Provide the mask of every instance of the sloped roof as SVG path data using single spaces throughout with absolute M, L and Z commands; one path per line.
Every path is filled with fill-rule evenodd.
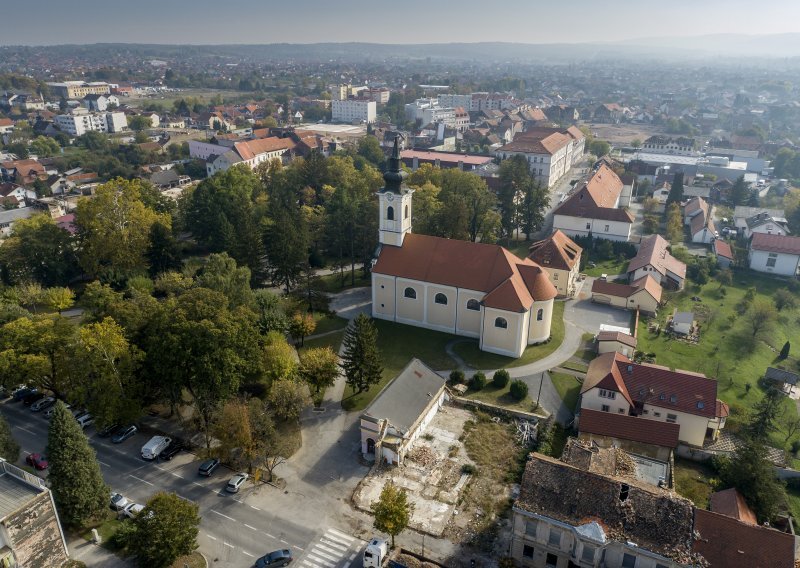
M 654 298 L 657 302 L 661 301 L 663 289 L 655 280 L 652 276 L 647 275 L 638 279 L 629 285 L 605 281 L 598 279 L 593 281 L 591 292 L 601 294 L 623 298 L 628 298 L 639 291 L 644 290 Z
M 261 154 L 277 151 L 282 149 L 286 150 L 294 147 L 295 142 L 289 138 L 268 137 L 264 138 L 234 143 L 234 148 L 239 155 L 244 160 L 250 160 Z
M 555 214 L 577 217 L 620 221 L 632 223 L 635 218 L 629 211 L 615 207 L 624 186 L 622 181 L 604 162 L 600 167 L 581 183 L 577 190 L 555 210 Z
M 602 331 L 597 334 L 596 340 L 599 342 L 604 341 L 611 341 L 618 342 L 633 348 L 637 347 L 637 339 L 629 334 L 615 331 Z
M 543 267 L 569 271 L 573 268 L 580 257 L 582 249 L 564 233 L 558 228 L 550 237 L 533 243 L 529 248 L 530 253 L 527 257 Z
M 686 277 L 686 265 L 671 255 L 667 249 L 669 245 L 668 241 L 659 235 L 652 235 L 642 239 L 638 253 L 630 262 L 627 270 L 628 274 L 648 265 L 653 266 L 661 275 L 666 275 L 667 271 L 671 272 L 682 278 Z
M 620 372 L 614 362 L 618 359 L 622 361 L 629 361 L 628 358 L 616 352 L 609 352 L 598 356 L 591 362 L 587 371 L 585 379 L 580 392 L 582 394 L 596 387 L 614 390 L 622 394 L 629 404 L 633 405 L 633 400 L 628 392 L 627 388 Z
M 580 412 L 579 431 L 604 436 L 672 448 L 676 448 L 679 441 L 680 424 L 674 423 L 669 423 L 607 412 L 584 409 Z
M 754 250 L 795 255 L 800 255 L 800 237 L 758 233 L 754 233 L 749 247 Z
M 559 132 L 554 132 L 543 137 L 532 136 L 528 136 L 528 131 L 519 135 L 511 142 L 498 149 L 499 152 L 514 152 L 534 154 L 554 154 L 571 142 L 573 138 Z
M 376 273 L 484 292 L 484 305 L 510 311 L 522 312 L 530 308 L 534 301 L 550 300 L 557 295 L 557 291 L 542 268 L 531 260 L 518 258 L 501 246 L 409 233 L 405 236 L 402 247 L 383 246 L 373 270 Z
M 746 524 L 753 525 L 757 525 L 757 519 L 755 514 L 747 504 L 742 495 L 734 488 L 730 488 L 725 490 L 715 492 L 710 495 L 710 510 L 717 513 L 736 519 Z
M 693 550 L 701 554 L 710 564 L 711 568 L 745 567 L 750 568 L 794 568 L 794 551 L 795 541 L 793 536 L 771 528 L 746 524 L 728 516 L 710 511 L 696 509 L 694 527 L 699 536 L 694 542 Z
M 764 375 L 765 379 L 777 382 L 794 385 L 800 381 L 800 375 L 790 371 L 773 367 L 768 367 Z
M 728 243 L 723 240 L 719 239 L 715 239 L 713 242 L 713 249 L 716 256 L 725 258 L 733 260 L 734 258 L 733 251 L 731 247 Z
M 639 290 L 643 289 L 654 298 L 657 302 L 661 301 L 663 289 L 659 283 L 649 274 L 636 280 L 632 284 L 639 292 Z

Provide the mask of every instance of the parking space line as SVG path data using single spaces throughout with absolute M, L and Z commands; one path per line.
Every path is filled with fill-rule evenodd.
M 254 531 L 256 531 L 258 530 L 254 527 L 250 525 L 245 523 L 244 526 Z
M 241 552 L 245 555 L 251 557 L 255 557 L 254 555 L 246 551 L 242 550 Z
M 16 426 L 16 428 L 23 431 L 33 435 L 36 436 L 37 434 L 21 426 Z
M 230 547 L 231 549 L 235 548 L 234 545 L 231 544 L 226 542 L 223 542 L 224 546 Z
M 170 474 L 174 476 L 179 478 L 183 479 L 185 478 L 181 475 L 171 471 L 169 471 Z
M 264 532 L 264 534 L 270 538 L 274 539 L 277 538 L 269 533 Z
M 215 537 L 209 534 L 206 535 L 206 536 L 211 539 L 216 541 L 217 539 L 217 537 Z
M 222 517 L 235 522 L 237 521 L 235 519 L 217 511 L 213 509 L 211 509 L 211 512 L 216 514 Z
M 154 486 L 152 485 L 154 484 L 146 480 L 140 478 L 131 474 L 129 474 L 129 477 L 133 478 L 150 486 Z
M 262 510 L 261 509 L 252 505 L 248 505 L 253 509 L 258 511 Z
M 99 460 L 97 460 L 100 465 L 108 467 L 112 467 L 110 465 L 98 459 Z

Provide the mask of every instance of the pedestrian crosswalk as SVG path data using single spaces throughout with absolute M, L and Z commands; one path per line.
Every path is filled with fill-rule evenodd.
M 307 548 L 306 553 L 301 559 L 301 565 L 307 568 L 348 568 L 357 555 L 361 545 L 360 540 L 334 528 L 330 528 L 318 539 Z

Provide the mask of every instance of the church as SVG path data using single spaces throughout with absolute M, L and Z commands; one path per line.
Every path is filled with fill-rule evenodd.
M 404 184 L 406 173 L 402 170 L 397 139 L 384 176 L 385 185 L 379 192 L 379 249 L 372 268 L 372 317 L 478 339 L 481 350 L 515 358 L 521 356 L 527 346 L 545 341 L 550 337 L 554 301 L 557 291 L 545 270 L 531 259 L 522 259 L 500 246 L 416 234 L 412 233 L 413 190 Z

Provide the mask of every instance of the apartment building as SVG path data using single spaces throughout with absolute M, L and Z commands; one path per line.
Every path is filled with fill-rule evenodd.
M 90 131 L 114 133 L 127 129 L 127 120 L 125 114 L 121 112 L 116 112 L 94 113 L 82 108 L 77 108 L 68 114 L 58 115 L 54 118 L 54 122 L 57 127 L 64 132 L 72 136 L 80 136 Z
M 332 114 L 332 121 L 337 122 L 352 123 L 356 122 L 361 123 L 375 123 L 377 112 L 377 105 L 374 100 L 362 99 L 347 99 L 345 100 L 333 100 L 331 104 Z
M 544 128 L 533 128 L 515 137 L 513 141 L 499 148 L 496 152 L 496 156 L 503 160 L 516 155 L 523 155 L 528 161 L 530 170 L 536 181 L 543 186 L 551 187 L 577 163 L 583 158 L 585 144 L 585 138 L 582 132 L 576 127 L 572 126 L 566 129 Z
M 70 99 L 82 99 L 88 95 L 106 95 L 111 93 L 111 86 L 107 83 L 101 82 L 66 81 L 64 82 L 55 82 L 47 83 L 54 95 L 61 98 Z

